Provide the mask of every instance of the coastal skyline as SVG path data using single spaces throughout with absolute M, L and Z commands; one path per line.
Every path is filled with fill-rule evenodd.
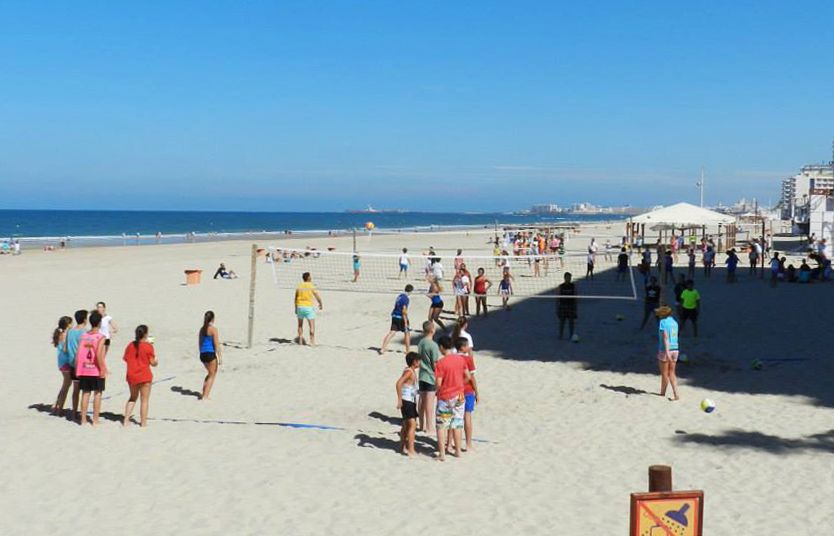
M 697 204 L 699 168 L 706 168 L 706 205 L 758 195 L 762 203 L 779 200 L 779 181 L 803 165 L 830 159 L 834 106 L 834 74 L 827 68 L 834 35 L 816 32 L 813 39 L 792 38 L 834 15 L 834 6 L 821 2 L 804 3 L 801 11 L 786 5 L 671 6 L 654 1 L 628 6 L 604 3 L 593 6 L 479 4 L 477 10 L 436 3 L 417 6 L 328 3 L 327 8 L 298 4 L 211 4 L 184 2 L 173 5 L 116 6 L 15 3 L 5 8 L 9 23 L 0 38 L 2 128 L 0 136 L 0 208 L 291 211 L 339 211 L 366 207 L 432 211 L 509 211 L 540 203 L 652 206 L 685 201 Z

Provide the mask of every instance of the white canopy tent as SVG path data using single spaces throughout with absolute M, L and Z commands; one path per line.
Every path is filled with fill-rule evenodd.
M 727 225 L 737 222 L 735 217 L 699 207 L 691 204 L 683 202 L 632 217 L 631 222 L 635 224 L 642 224 L 651 225 L 662 224 L 679 228 L 700 228 L 706 226 L 715 226 L 719 224 Z
M 701 236 L 705 237 L 708 232 L 718 232 L 718 248 L 734 246 L 736 231 L 736 217 L 682 202 L 632 217 L 627 224 L 627 232 L 633 237 L 640 235 L 645 238 L 646 228 L 658 232 L 657 239 L 662 241 L 664 233 L 687 232 L 693 235 L 700 231 Z M 726 241 L 722 240 L 726 235 Z

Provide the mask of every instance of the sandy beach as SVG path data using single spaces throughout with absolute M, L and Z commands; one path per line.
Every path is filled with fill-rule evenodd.
M 258 260 L 254 347 L 245 350 L 251 241 L 37 251 L 1 258 L 4 389 L 0 390 L 0 496 L 6 514 L 0 517 L 2 534 L 397 534 L 626 534 L 630 492 L 647 491 L 646 471 L 650 464 L 672 465 L 675 488 L 705 491 L 704 535 L 821 535 L 833 529 L 834 411 L 830 333 L 834 288 L 831 284 L 769 286 L 769 281 L 747 275 L 746 258 L 737 285 L 725 284 L 722 257 L 712 279 L 695 276 L 703 306 L 698 339 L 685 330 L 680 342 L 691 363 L 679 365 L 682 401 L 672 402 L 658 396 L 654 324 L 639 332 L 642 301 L 584 300 L 579 303 L 578 344 L 556 340 L 555 303 L 546 299 L 515 300 L 514 309 L 471 321 L 482 400 L 475 413 L 476 448 L 459 459 L 432 460 L 434 439 L 419 435 L 416 460 L 396 453 L 399 412 L 395 409 L 394 384 L 405 363 L 399 338 L 384 357 L 375 352 L 387 330 L 394 295 L 322 291 L 325 307 L 318 320 L 318 348 L 296 346 L 292 290 L 275 287 L 268 265 Z M 59 317 L 93 305 L 103 299 L 121 330 L 114 338 L 102 425 L 92 430 L 48 414 L 61 380 L 49 338 Z M 159 360 L 150 403 L 150 427 L 121 427 L 127 389 L 122 353 L 137 323 L 149 324 Z M 488 254 L 489 231 L 362 236 L 359 245 L 364 252 L 462 248 L 468 253 Z M 197 357 L 197 332 L 205 309 L 215 310 L 225 357 L 210 402 L 197 400 L 205 372 Z M 568 245 L 573 252 L 583 252 L 591 236 L 616 243 L 624 229 L 617 225 L 584 226 Z M 290 244 L 350 251 L 350 237 L 321 237 Z M 410 313 L 419 323 L 426 317 L 429 300 L 415 292 Z M 211 275 L 220 261 L 241 275 L 237 280 L 211 280 Z M 202 284 L 185 287 L 183 269 L 204 269 Z M 707 396 L 717 402 L 714 414 L 700 412 L 699 402 Z M 753 359 L 763 360 L 763 370 L 751 369 Z

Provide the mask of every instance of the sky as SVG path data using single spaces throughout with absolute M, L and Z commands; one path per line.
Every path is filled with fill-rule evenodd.
M 0 18 L 0 208 L 328 211 L 372 206 L 433 211 L 505 211 L 548 202 L 646 206 L 683 201 L 698 202 L 698 169 L 705 168 L 707 205 L 755 196 L 763 203 L 778 201 L 780 179 L 796 172 L 801 165 L 830 161 L 834 132 L 834 2 L 491 2 L 279 1 L 276 2 L 3 2 Z

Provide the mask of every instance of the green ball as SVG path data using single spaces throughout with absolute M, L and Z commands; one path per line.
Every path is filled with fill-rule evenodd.
M 751 364 L 751 368 L 754 370 L 760 370 L 763 368 L 763 364 L 761 360 L 757 359 L 755 359 Z
M 624 319 L 624 315 L 620 314 L 617 314 L 616 316 L 616 320 L 619 321 L 625 320 Z

